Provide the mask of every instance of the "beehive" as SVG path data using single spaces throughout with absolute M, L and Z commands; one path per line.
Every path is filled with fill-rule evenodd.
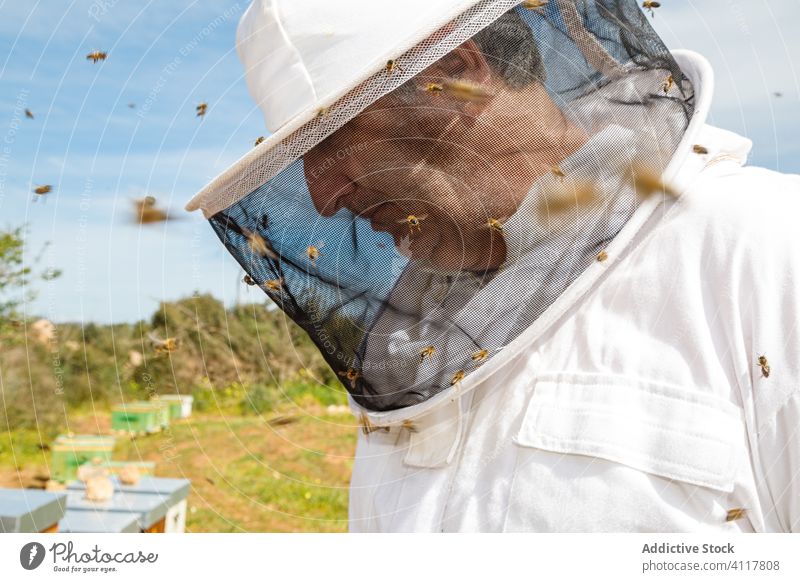
M 137 435 L 146 434 L 159 431 L 161 427 L 161 414 L 160 409 L 157 409 L 145 402 L 133 402 L 115 406 L 112 410 L 112 430 Z
M 51 478 L 62 483 L 76 478 L 78 466 L 98 458 L 104 462 L 110 461 L 115 440 L 113 436 L 81 435 L 59 435 L 51 446 L 52 455 Z
M 100 466 L 109 470 L 112 475 L 117 475 L 122 468 L 128 466 L 136 466 L 141 476 L 153 476 L 155 469 L 155 462 L 151 461 L 105 461 L 99 464 Z
M 54 493 L 31 489 L 0 489 L 0 533 L 41 533 L 58 531 L 58 524 L 65 512 L 67 495 L 63 493 Z
M 160 400 L 172 403 L 176 402 L 180 403 L 180 416 L 177 418 L 186 418 L 190 417 L 192 412 L 193 398 L 191 395 L 183 395 L 175 394 L 173 395 L 163 395 L 159 396 Z

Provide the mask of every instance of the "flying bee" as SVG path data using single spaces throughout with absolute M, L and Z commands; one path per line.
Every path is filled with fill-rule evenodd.
M 648 10 L 654 18 L 655 16 L 655 10 L 661 6 L 660 2 L 651 0 L 645 0 L 642 4 L 643 8 Z
M 693 152 L 700 155 L 704 155 L 709 153 L 707 148 L 701 145 L 694 145 L 693 148 Z
M 502 234 L 504 231 L 504 219 L 489 218 L 484 226 L 489 229 Z
M 348 368 L 347 372 L 339 372 L 338 375 L 343 377 L 347 379 L 350 384 L 351 388 L 355 389 L 356 384 L 357 380 L 361 377 L 361 374 L 356 370 L 352 368 Z
M 449 96 L 462 101 L 484 102 L 496 95 L 496 92 L 486 86 L 459 79 L 445 79 L 442 84 L 443 89 Z
M 93 51 L 86 55 L 86 60 L 90 60 L 94 63 L 97 63 L 99 61 L 105 61 L 107 57 L 107 53 L 100 51 Z
M 243 278 L 242 282 L 246 284 L 249 286 L 256 286 L 256 282 L 250 277 L 251 276 L 246 274 Z
M 247 239 L 248 245 L 252 252 L 261 256 L 265 256 L 277 262 L 278 256 L 271 248 L 265 239 L 258 233 L 243 229 L 243 233 Z
M 30 109 L 25 109 L 25 114 L 26 118 L 33 119 L 34 119 L 34 116 Z
M 539 12 L 548 4 L 549 0 L 526 0 L 522 2 L 522 7 L 529 10 L 534 10 Z
M 208 105 L 206 102 L 202 102 L 196 106 L 196 116 L 198 117 L 204 117 L 207 111 Z
M 416 425 L 411 420 L 407 419 L 402 422 L 401 427 L 403 429 L 405 429 L 412 433 L 414 433 L 418 432 L 418 429 Z
M 170 337 L 163 339 L 160 338 L 151 332 L 148 336 L 157 354 L 166 354 L 171 353 L 177 350 L 179 346 L 179 340 L 174 337 Z
M 726 522 L 736 521 L 745 517 L 748 511 L 744 508 L 735 508 L 727 511 L 726 517 Z
M 669 92 L 673 87 L 675 83 L 674 77 L 670 74 L 665 80 L 662 85 L 662 89 L 665 94 L 668 94 Z
M 765 378 L 768 378 L 770 374 L 770 366 L 767 359 L 765 355 L 758 356 L 758 364 L 761 369 L 762 376 Z
M 128 108 L 133 109 L 136 107 L 135 103 L 131 102 L 127 104 L 127 106 Z
M 408 224 L 410 232 L 413 234 L 415 228 L 419 232 L 421 232 L 421 222 L 425 220 L 429 216 L 426 214 L 418 216 L 414 215 L 409 215 L 405 218 L 398 220 L 397 219 L 397 223 L 404 223 Z
M 43 186 L 38 186 L 34 188 L 33 192 L 38 195 L 45 195 L 51 192 L 52 192 L 52 186 L 50 185 L 41 185 Z
M 476 362 L 482 361 L 486 359 L 487 358 L 489 354 L 489 350 L 485 349 L 482 349 L 476 352 L 475 352 L 471 355 L 471 359 Z
M 661 192 L 675 198 L 679 198 L 679 193 L 672 187 L 664 182 L 657 171 L 641 163 L 634 163 L 625 174 L 625 179 L 632 184 L 637 194 L 643 198 L 647 198 L 656 193 Z
M 438 94 L 444 91 L 444 87 L 443 84 L 430 82 L 431 83 L 427 83 L 425 90 L 431 93 Z
M 135 211 L 134 222 L 140 224 L 150 224 L 170 220 L 168 213 L 163 210 L 156 207 L 156 199 L 152 196 L 147 196 L 142 199 L 134 200 L 134 205 Z
M 551 173 L 562 182 L 566 176 L 566 173 L 559 167 L 561 166 L 553 166 L 551 169 Z
M 453 386 L 459 383 L 463 380 L 465 376 L 465 372 L 462 370 L 460 370 L 455 373 L 450 382 L 450 385 Z
M 273 292 L 278 292 L 282 291 L 283 287 L 283 279 L 282 277 L 278 279 L 268 280 L 264 282 L 265 287 L 269 290 Z
M 255 141 L 254 143 L 254 147 L 259 145 L 265 141 L 265 139 L 263 136 L 259 136 Z
M 538 205 L 538 211 L 540 215 L 546 216 L 550 213 L 561 213 L 595 203 L 598 198 L 598 193 L 595 185 L 589 182 L 582 182 L 571 180 L 562 184 L 554 185 L 544 189 L 543 196 Z
M 420 353 L 421 360 L 420 361 L 421 363 L 425 361 L 426 358 L 432 357 L 435 353 L 436 349 L 433 345 L 429 345 L 423 349 Z

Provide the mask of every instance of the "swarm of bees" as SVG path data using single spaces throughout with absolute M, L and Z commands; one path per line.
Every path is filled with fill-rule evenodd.
M 134 200 L 134 222 L 140 224 L 150 224 L 167 221 L 171 219 L 170 215 L 165 211 L 156 207 L 156 199 L 152 196 L 146 196 L 145 198 Z
M 26 118 L 33 119 L 34 119 L 34 116 L 31 110 L 26 108 L 25 110 L 25 114 Z
M 90 60 L 94 63 L 97 63 L 99 61 L 105 61 L 107 57 L 107 53 L 102 51 L 93 51 L 86 55 L 86 60 Z
M 764 378 L 768 378 L 770 374 L 770 366 L 767 359 L 765 355 L 760 355 L 757 361 L 759 366 L 761 370 L 762 375 Z
M 421 222 L 425 220 L 429 216 L 426 214 L 418 216 L 414 215 L 409 215 L 405 218 L 398 220 L 397 219 L 397 223 L 404 223 L 408 224 L 410 232 L 413 234 L 415 228 L 417 232 L 421 232 Z
M 655 10 L 661 6 L 660 2 L 651 0 L 645 0 L 642 5 L 642 7 L 650 12 L 652 17 L 655 18 Z
M 196 106 L 196 116 L 198 117 L 204 117 L 207 111 L 208 105 L 206 102 L 202 102 Z
M 155 352 L 160 355 L 169 354 L 176 351 L 179 346 L 179 340 L 174 337 L 170 337 L 162 339 L 152 333 L 148 335 Z
M 423 349 L 420 353 L 420 363 L 424 362 L 426 359 L 430 358 L 435 354 L 436 350 L 435 346 L 429 345 Z

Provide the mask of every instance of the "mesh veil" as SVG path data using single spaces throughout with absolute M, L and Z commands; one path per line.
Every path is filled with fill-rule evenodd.
M 547 2 L 483 1 L 389 64 L 220 186 L 208 216 L 214 231 L 254 282 L 310 336 L 357 403 L 371 411 L 387 411 L 418 404 L 461 381 L 529 327 L 597 257 L 624 226 L 642 201 L 627 178 L 631 167 L 645 167 L 657 176 L 667 166 L 692 116 L 693 90 L 634 0 L 551 0 Z

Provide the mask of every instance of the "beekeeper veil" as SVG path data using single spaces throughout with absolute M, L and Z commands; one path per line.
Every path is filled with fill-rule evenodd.
M 389 2 L 256 0 L 244 16 L 238 30 L 238 50 L 246 68 L 249 87 L 274 134 L 195 197 L 188 208 L 202 208 L 219 238 L 257 286 L 307 332 L 354 399 L 368 411 L 390 411 L 418 404 L 466 381 L 534 323 L 586 269 L 604 257 L 604 250 L 643 202 L 635 175 L 659 176 L 674 153 L 692 114 L 693 90 L 634 0 L 422 1 Z

